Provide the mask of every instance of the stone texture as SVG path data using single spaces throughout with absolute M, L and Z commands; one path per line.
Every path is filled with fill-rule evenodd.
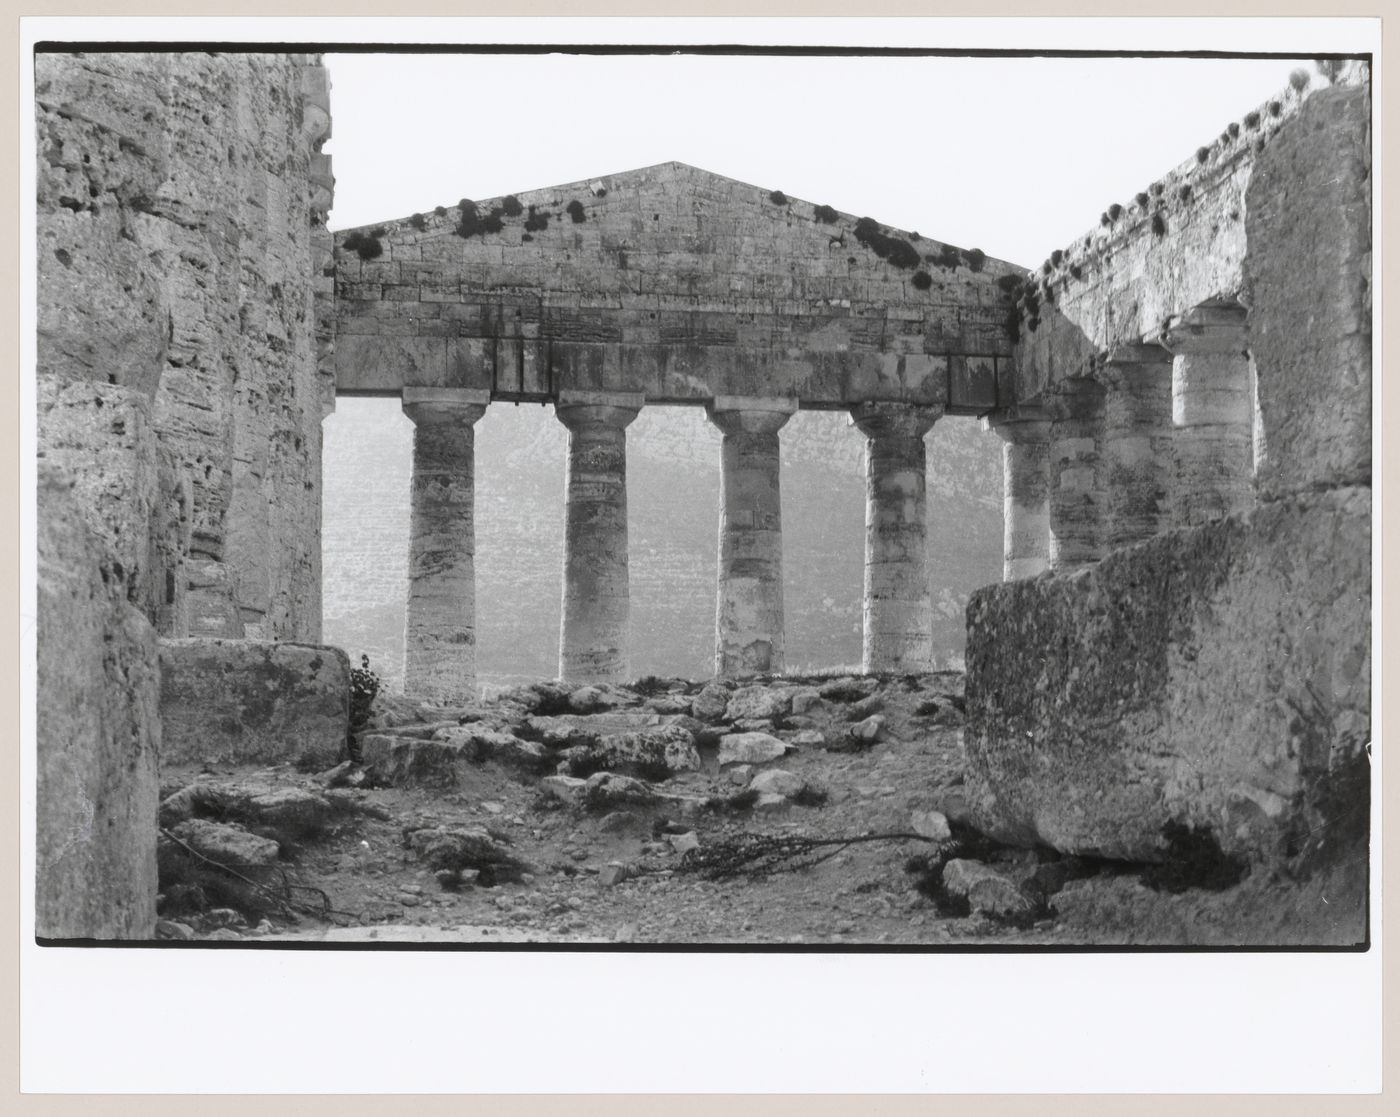
M 639 395 L 562 394 L 555 415 L 570 430 L 566 478 L 563 603 L 560 646 L 559 677 L 573 682 L 621 681 L 629 676 L 630 599 L 629 594 L 626 473 L 626 426 L 634 420 L 643 402 Z
M 475 633 L 474 423 L 483 415 L 487 401 L 482 393 L 431 390 L 406 393 L 402 407 L 414 424 L 410 530 L 409 589 L 405 623 L 404 684 L 407 693 L 437 701 L 458 701 L 476 696 Z
M 106 543 L 85 523 L 84 500 L 73 479 L 52 466 L 40 465 L 38 491 L 37 662 L 36 935 L 49 938 L 143 939 L 154 936 L 157 877 L 155 847 L 161 734 L 156 636 L 150 624 L 127 600 L 126 586 L 112 574 Z
M 1253 502 L 1254 417 L 1252 371 L 1244 309 L 1236 306 L 1204 306 L 1193 308 L 1163 331 L 1162 344 L 1174 354 L 1171 392 L 1175 465 L 1173 521 L 1179 526 L 1190 526 L 1246 510 Z
M 1008 581 L 1035 576 L 1049 568 L 1050 530 L 1049 496 L 1052 484 L 1050 435 L 1052 426 L 1046 417 L 1016 417 L 990 424 L 1003 441 L 1003 483 L 1004 553 L 1003 578 Z
M 1107 507 L 1102 456 L 1105 388 L 1095 380 L 1084 376 L 1059 380 L 1047 397 L 1046 408 L 1051 416 L 1050 565 L 1053 570 L 1069 572 L 1097 561 L 1103 553 Z
M 785 715 L 791 707 L 793 690 L 789 688 L 762 686 L 751 686 L 737 689 L 729 695 L 723 717 L 729 721 L 738 721 L 746 719 L 771 719 Z
M 787 752 L 787 745 L 780 740 L 767 734 L 758 732 L 728 734 L 721 739 L 717 762 L 722 766 L 733 764 L 762 764 L 779 758 Z
M 738 676 L 781 672 L 785 664 L 781 503 L 780 492 L 779 432 L 797 408 L 796 400 L 769 400 L 727 397 L 719 399 L 707 410 L 711 421 L 722 431 L 719 569 L 716 613 L 716 676 Z
M 521 213 L 507 213 L 507 199 L 476 200 L 465 209 L 449 198 L 445 212 L 336 233 L 336 377 L 341 389 L 393 391 L 410 384 L 489 388 L 517 399 L 550 400 L 556 390 L 641 392 L 649 401 L 707 403 L 716 397 L 752 395 L 755 383 L 768 384 L 772 395 L 830 408 L 878 398 L 940 404 L 948 395 L 959 414 L 977 414 L 996 404 L 999 382 L 1009 379 L 1008 297 L 995 280 L 1015 269 L 985 256 L 841 214 L 792 198 L 775 204 L 768 191 L 676 162 L 518 194 Z M 372 236 L 380 254 L 365 261 L 347 242 L 352 235 Z
M 852 409 L 853 422 L 867 438 L 866 458 L 867 494 L 862 667 L 867 672 L 916 673 L 932 669 L 931 593 L 926 563 L 926 452 L 923 437 L 942 413 L 942 407 L 911 408 L 900 404 L 864 404 Z
M 1247 194 L 1245 222 L 1251 248 L 1244 267 L 1250 311 L 1250 344 L 1257 368 L 1259 406 L 1267 451 L 1258 482 L 1263 496 L 1282 495 L 1320 485 L 1369 484 L 1371 472 L 1371 222 L 1369 92 L 1366 88 L 1334 88 L 1316 91 L 1259 157 Z
M 1210 138 L 1202 147 L 1204 158 L 1190 156 L 1153 182 L 1141 184 L 1144 201 L 1124 197 L 1116 214 L 1106 210 L 1097 224 L 1058 250 L 1023 281 L 1011 395 L 1020 405 L 1036 402 L 1050 385 L 1063 378 L 1081 376 L 1091 363 L 1119 346 L 1157 340 L 1165 323 L 1196 306 L 1237 295 L 1245 284 L 1244 261 L 1255 240 L 1245 225 L 1257 199 L 1246 199 L 1255 169 L 1311 102 L 1331 92 L 1289 89 L 1236 119 L 1237 133 Z
M 967 791 L 978 827 L 1007 841 L 1044 843 L 1066 852 L 1140 859 L 1159 857 L 1168 820 L 1209 828 L 1225 850 L 1258 857 L 1277 857 L 1305 825 L 1304 799 L 1331 767 L 1355 754 L 1370 737 L 1370 490 L 1351 488 L 1279 501 L 1201 528 L 1172 532 L 1110 557 L 1074 578 L 1011 583 L 978 591 L 969 608 Z
M 1103 438 L 1103 471 L 1106 494 L 1104 544 L 1107 551 L 1146 540 L 1171 524 L 1174 451 L 1172 417 L 1172 360 L 1170 354 L 1159 346 L 1122 347 L 1109 356 L 1099 375 L 1105 386 Z
M 275 865 L 279 857 L 279 846 L 276 841 L 253 834 L 239 826 L 224 824 L 204 819 L 188 819 L 172 828 L 171 833 L 200 855 L 230 867 L 243 869 L 264 868 Z
M 334 648 L 299 644 L 190 638 L 160 642 L 161 687 L 160 712 L 163 729 L 162 757 L 168 762 L 291 762 L 304 755 L 319 758 L 328 768 L 344 751 L 349 719 L 349 662 L 344 652 Z

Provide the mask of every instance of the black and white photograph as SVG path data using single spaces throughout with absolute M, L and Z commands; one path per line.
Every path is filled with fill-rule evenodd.
M 514 20 L 511 40 L 462 19 L 418 40 L 409 20 L 341 38 L 334 20 L 289 38 L 73 34 L 32 44 L 32 250 L 26 553 L 32 574 L 32 938 L 47 961 L 146 950 L 152 959 L 300 963 L 317 954 L 606 958 L 621 969 L 651 953 L 769 957 L 1076 954 L 1365 953 L 1374 945 L 1372 684 L 1373 30 L 1229 50 L 1178 31 L 1169 48 L 1018 40 L 1002 50 L 918 20 L 908 37 L 807 20 L 787 36 L 731 20 L 670 40 L 663 25 L 633 39 L 596 20 L 565 40 L 546 21 Z

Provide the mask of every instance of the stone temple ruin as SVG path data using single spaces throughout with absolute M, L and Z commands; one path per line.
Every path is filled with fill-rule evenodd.
M 560 679 L 606 686 L 646 673 L 628 654 L 626 427 L 646 405 L 700 406 L 723 433 L 715 672 L 723 680 L 784 671 L 779 432 L 798 408 L 846 411 L 868 442 L 863 671 L 912 676 L 931 669 L 924 436 L 936 421 L 980 421 L 1005 442 L 1005 581 L 977 592 L 968 611 L 965 747 L 969 820 L 994 840 L 1084 855 L 1150 860 L 1174 827 L 1210 833 L 1226 853 L 1269 864 L 1298 854 L 1325 808 L 1368 754 L 1370 677 L 1370 95 L 1364 67 L 1352 65 L 1246 113 L 1176 169 L 1103 213 L 1094 229 L 1032 270 L 674 162 L 331 233 L 330 82 L 318 55 L 38 53 L 38 935 L 46 939 L 153 937 L 160 763 L 215 755 L 270 763 L 318 746 L 335 765 L 347 736 L 352 671 L 344 652 L 320 644 L 320 425 L 340 394 L 396 396 L 415 425 L 405 671 L 409 694 L 442 705 L 474 698 L 473 423 L 496 401 L 548 402 L 569 432 Z

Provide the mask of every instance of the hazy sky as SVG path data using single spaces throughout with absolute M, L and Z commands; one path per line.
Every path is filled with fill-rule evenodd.
M 946 241 L 1030 267 L 1090 227 L 1108 204 L 1125 201 L 1286 85 L 1290 71 L 1311 61 L 1108 58 L 825 58 L 657 56 L 601 57 L 559 53 L 544 56 L 329 54 L 334 132 L 329 145 L 337 181 L 332 228 L 354 227 L 472 198 L 487 198 L 675 160 Z

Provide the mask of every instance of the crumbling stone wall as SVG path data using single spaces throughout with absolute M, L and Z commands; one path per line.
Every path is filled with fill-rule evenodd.
M 38 187 L 39 373 L 56 384 L 85 381 L 125 388 L 167 454 L 163 486 L 184 509 L 178 516 L 189 536 L 157 545 L 164 570 L 139 569 L 132 575 L 160 587 L 161 633 L 319 639 L 320 424 L 323 401 L 313 334 L 313 160 L 327 125 L 303 100 L 304 73 L 325 73 L 313 56 L 213 54 L 39 54 L 35 60 L 40 159 Z
M 1070 575 L 1050 574 L 980 590 L 968 605 L 968 796 L 979 825 L 1002 838 L 1078 852 L 1148 860 L 1162 855 L 1168 822 L 1207 831 L 1230 854 L 1265 860 L 1291 857 L 1325 839 L 1345 810 L 1365 811 L 1365 801 L 1339 802 L 1336 786 L 1362 787 L 1370 734 L 1370 88 L 1348 83 L 1300 97 L 1265 143 L 1253 149 L 1240 193 L 1234 288 L 1198 292 L 1203 297 L 1231 295 L 1248 307 L 1248 343 L 1257 370 L 1260 426 L 1267 451 L 1254 473 L 1254 506 L 1201 526 L 1166 531 Z M 1152 316 L 1117 337 L 1081 330 L 1097 346 L 1129 341 Z M 1071 318 L 1062 303 L 1056 319 L 1062 339 L 1094 316 Z M 1043 345 L 1040 372 L 1049 379 L 1066 371 Z M 1143 305 L 1169 296 L 1151 291 L 1136 296 Z
M 156 769 L 160 737 L 155 637 L 194 634 L 312 640 L 319 638 L 320 423 L 325 392 L 319 378 L 314 330 L 313 243 L 324 234 L 328 168 L 317 151 L 328 130 L 323 69 L 317 56 L 232 54 L 40 54 L 36 55 L 38 344 L 37 391 L 40 488 L 38 933 L 54 937 L 143 937 L 153 933 Z

